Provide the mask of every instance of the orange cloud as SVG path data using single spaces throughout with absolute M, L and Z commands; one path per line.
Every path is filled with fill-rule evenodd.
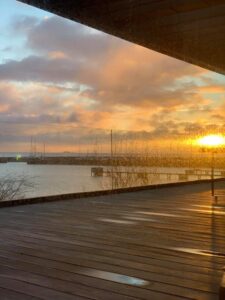
M 198 88 L 198 91 L 204 93 L 213 93 L 211 94 L 224 93 L 225 91 L 225 87 L 221 85 L 209 85 L 207 86 L 202 86 Z
M 51 51 L 53 52 L 49 52 L 48 55 L 50 59 L 62 59 L 67 58 L 66 54 L 64 52 L 60 51 Z

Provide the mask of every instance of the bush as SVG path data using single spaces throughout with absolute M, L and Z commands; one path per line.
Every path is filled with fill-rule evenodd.
M 15 178 L 9 177 L 0 178 L 0 201 L 12 200 L 17 199 L 21 199 L 25 197 L 25 193 L 29 190 L 33 188 L 34 188 L 34 184 L 31 181 L 31 179 L 25 176 L 20 176 Z

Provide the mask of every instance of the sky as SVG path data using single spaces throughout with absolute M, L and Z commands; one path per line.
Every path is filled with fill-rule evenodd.
M 172 58 L 68 20 L 13 0 L 0 0 L 0 138 L 1 152 L 10 151 L 29 151 L 31 137 L 39 146 L 45 142 L 48 151 L 77 151 L 96 143 L 106 143 L 111 129 L 121 138 L 133 139 L 138 136 L 138 140 L 158 141 L 182 139 L 192 135 L 214 131 L 225 132 L 225 76 L 201 68 Z

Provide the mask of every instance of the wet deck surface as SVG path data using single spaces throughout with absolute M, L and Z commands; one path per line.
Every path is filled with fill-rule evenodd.
M 0 209 L 0 299 L 44 299 L 48 300 L 87 299 L 113 300 L 156 299 L 162 300 L 183 299 L 218 299 L 219 284 L 222 277 L 222 268 L 225 264 L 225 192 L 225 183 L 218 183 L 219 189 L 218 193 L 224 195 L 220 200 L 221 206 L 211 206 L 212 202 L 210 195 L 209 186 L 205 184 L 189 186 L 168 188 L 115 195 L 58 202 L 22 206 Z

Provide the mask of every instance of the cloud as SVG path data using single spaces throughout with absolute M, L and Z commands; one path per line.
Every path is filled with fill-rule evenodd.
M 49 52 L 49 58 L 52 59 L 65 59 L 66 58 L 66 54 L 61 51 L 52 51 L 54 52 Z
M 77 96 L 73 90 L 65 95 L 63 90 L 50 86 L 43 86 L 40 84 L 29 83 L 23 84 L 0 82 L 0 123 L 15 124 L 50 124 L 75 123 L 79 122 L 79 113 L 77 108 L 74 104 L 74 100 Z
M 175 82 L 177 78 L 184 76 L 196 76 L 202 72 L 202 69 L 191 65 L 168 57 L 141 47 L 110 36 L 104 33 L 94 32 L 85 26 L 56 17 L 52 17 L 37 23 L 32 19 L 24 20 L 24 17 L 20 23 L 29 28 L 26 45 L 39 54 L 36 56 L 31 56 L 19 61 L 9 61 L 4 64 L 0 65 L 0 80 L 34 81 L 60 83 L 70 82 L 82 84 L 90 87 L 83 92 L 83 96 L 94 100 L 105 106 L 109 106 L 121 104 L 131 106 L 135 105 L 156 106 L 166 106 L 175 107 L 192 97 L 191 85 L 188 90 L 186 86 L 176 86 Z
M 66 54 L 68 57 L 82 59 L 80 58 L 91 60 L 102 59 L 112 53 L 122 45 L 126 44 L 126 42 L 103 33 L 94 30 L 86 26 L 58 17 L 52 17 L 41 21 L 39 24 L 32 27 L 27 37 L 27 47 L 44 54 L 51 52 L 59 51 L 59 50 Z
M 108 139 L 108 129 L 121 130 L 121 138 L 126 135 L 132 139 L 138 131 L 143 139 L 159 139 L 165 137 L 176 137 L 211 129 L 213 120 L 222 124 L 216 127 L 221 129 L 224 122 L 224 100 L 223 96 L 224 86 L 206 77 L 208 72 L 200 68 L 138 46 L 59 17 L 52 17 L 39 20 L 35 18 L 27 18 L 22 16 L 14 20 L 11 28 L 18 29 L 19 34 L 24 36 L 25 47 L 30 55 L 20 60 L 9 60 L 0 64 L 0 109 L 1 139 L 12 140 L 29 141 L 29 136 L 34 135 L 38 140 L 44 136 L 48 138 L 49 142 L 56 144 L 60 137 L 61 142 L 70 145 L 74 139 L 78 138 L 84 143 L 88 143 L 96 135 L 101 139 Z M 215 94 L 220 94 L 220 102 L 215 109 Z
M 0 80 L 21 81 L 19 82 L 27 81 L 50 82 L 60 83 L 71 82 L 75 81 L 80 68 L 79 62 L 71 62 L 64 58 L 59 58 L 56 60 L 51 58 L 36 56 L 30 56 L 19 61 L 12 60 L 0 65 Z
M 38 22 L 38 19 L 35 17 L 33 16 L 21 15 L 19 16 L 15 16 L 12 21 L 10 30 L 11 29 L 15 35 L 15 32 L 18 36 L 18 33 L 22 35 L 27 34 L 31 31 L 34 26 L 37 26 Z
M 19 93 L 15 86 L 8 83 L 4 83 L 3 85 L 0 81 L 0 113 L 6 113 L 10 111 L 15 111 L 17 110 L 19 105 L 17 99 L 19 97 Z
M 225 91 L 225 86 L 221 85 L 205 85 L 207 86 L 203 86 L 199 87 L 199 92 L 206 93 L 218 94 L 223 93 L 224 95 Z
M 34 50 L 46 54 L 61 52 L 66 57 L 70 60 L 76 76 L 70 78 L 65 75 L 68 80 L 79 82 L 90 87 L 90 89 L 84 91 L 84 96 L 97 101 L 106 106 L 121 104 L 130 106 L 135 105 L 158 106 L 176 106 L 188 100 L 193 95 L 192 86 L 175 86 L 176 79 L 185 76 L 197 76 L 205 71 L 200 68 L 155 52 L 140 46 L 135 45 L 100 32 L 94 32 L 87 27 L 58 17 L 54 17 L 41 22 L 30 31 L 27 40 L 27 45 Z M 73 65 L 75 61 L 79 65 Z

